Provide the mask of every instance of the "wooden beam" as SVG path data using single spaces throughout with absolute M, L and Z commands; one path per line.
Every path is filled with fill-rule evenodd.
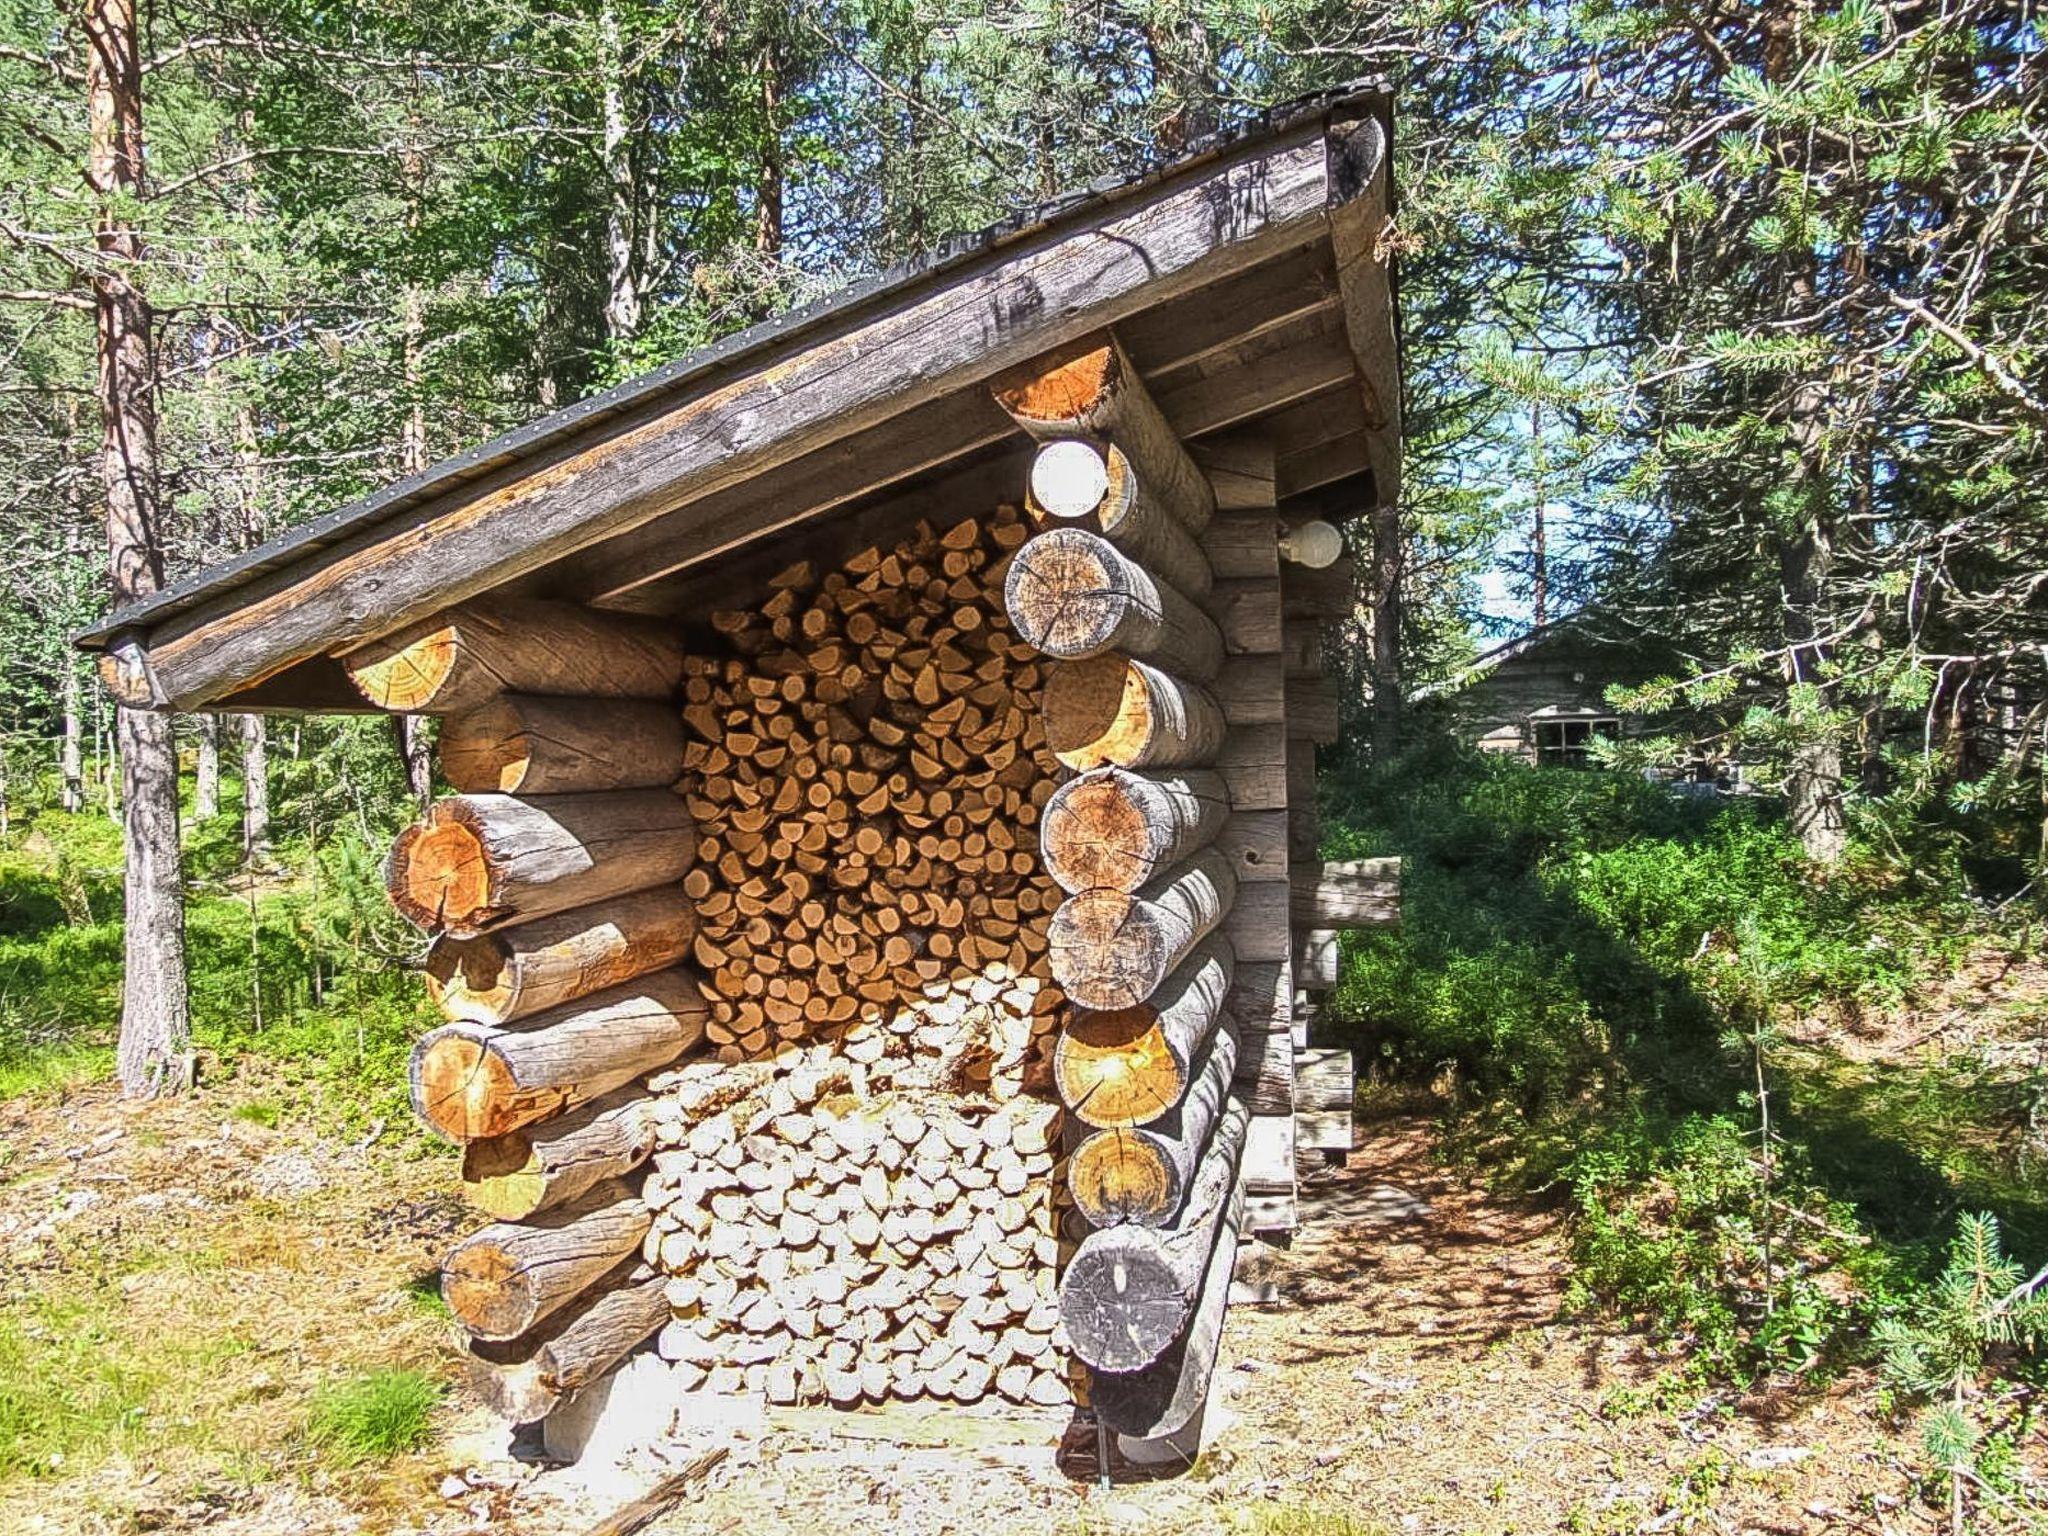
M 169 620 L 146 638 L 142 684 L 158 708 L 193 709 L 318 653 L 345 651 L 718 492 L 758 479 L 804 454 L 933 401 L 1091 330 L 1249 267 L 1314 235 L 1336 201 L 1321 121 L 1207 162 L 1072 222 L 1000 246 L 927 288 L 885 291 L 792 332 L 781 348 L 761 348 L 679 401 L 659 399 L 397 518 L 380 520 Z
M 1010 425 L 980 389 L 967 389 L 935 401 L 908 417 L 894 417 L 813 451 L 761 481 L 744 483 L 686 504 L 600 545 L 580 552 L 549 575 L 550 584 L 598 607 L 639 608 L 632 595 L 689 568 L 871 494 L 964 460 L 1010 435 Z
M 1280 461 L 1278 467 L 1278 494 L 1283 501 L 1365 473 L 1373 468 L 1373 433 L 1361 430 L 1307 448 Z
M 1234 368 L 1161 386 L 1159 405 L 1182 438 L 1195 438 L 1254 418 L 1354 378 L 1354 363 L 1337 325 L 1320 314 L 1311 316 L 1299 335 L 1285 332 L 1261 338 L 1266 350 L 1257 350 Z
M 1399 344 L 1392 295 L 1391 258 L 1382 248 L 1392 215 L 1388 131 L 1380 117 L 1370 116 L 1334 126 L 1329 141 L 1331 187 L 1341 201 L 1332 201 L 1331 226 L 1346 339 L 1360 379 L 1367 430 L 1364 448 L 1374 476 L 1378 505 L 1393 505 L 1400 496 L 1402 410 Z

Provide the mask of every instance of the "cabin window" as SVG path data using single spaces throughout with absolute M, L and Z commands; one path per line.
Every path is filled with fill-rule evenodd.
M 1593 762 L 1589 745 L 1596 739 L 1616 739 L 1619 735 L 1619 719 L 1607 718 L 1563 720 L 1539 720 L 1534 722 L 1539 764 L 1586 768 Z

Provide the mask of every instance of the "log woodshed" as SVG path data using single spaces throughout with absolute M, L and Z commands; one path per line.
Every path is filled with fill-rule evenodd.
M 1290 104 L 1145 174 L 964 242 L 925 265 L 748 333 L 469 453 L 125 610 L 83 638 L 124 703 L 175 710 L 356 710 L 438 715 L 446 797 L 396 839 L 385 873 L 392 901 L 426 936 L 424 980 L 445 1021 L 416 1043 L 410 1081 L 419 1116 L 462 1149 L 461 1182 L 481 1219 L 445 1260 L 442 1284 L 488 1399 L 513 1419 L 540 1417 L 650 1343 L 683 1387 L 846 1405 L 896 1398 L 1086 1405 L 1124 1434 L 1176 1434 L 1208 1393 L 1238 1244 L 1296 1224 L 1299 1171 L 1349 1149 L 1350 1059 L 1305 1037 L 1347 931 L 1399 920 L 1398 860 L 1320 861 L 1314 757 L 1351 723 L 1324 670 L 1357 617 L 1351 561 L 1305 566 L 1306 522 L 1390 521 L 1400 443 L 1386 93 L 1370 84 Z

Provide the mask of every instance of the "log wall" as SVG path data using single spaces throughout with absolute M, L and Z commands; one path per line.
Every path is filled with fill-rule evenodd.
M 1105 1419 L 1129 1434 L 1169 1434 L 1208 1381 L 1239 1234 L 1282 1235 L 1297 1222 L 1297 1163 L 1348 1144 L 1349 1058 L 1305 1050 L 1304 1021 L 1334 974 L 1335 933 L 1396 911 L 1398 870 L 1317 861 L 1313 750 L 1337 731 L 1316 623 L 1344 608 L 1344 574 L 1292 572 L 1282 557 L 1272 450 L 1254 437 L 1210 443 L 1199 460 L 1176 436 L 1115 341 L 1105 337 L 996 384 L 994 399 L 1041 446 L 1017 505 L 916 525 L 824 564 L 802 559 L 731 595 L 693 645 L 651 623 L 540 603 L 478 601 L 343 660 L 373 702 L 448 713 L 446 770 L 456 790 L 393 848 L 388 881 L 398 907 L 434 937 L 426 979 L 447 1020 L 414 1053 L 414 1103 L 431 1126 L 464 1145 L 464 1186 L 490 1223 L 450 1253 L 443 1290 L 508 1414 L 541 1414 L 649 1337 L 687 1384 L 790 1402 L 922 1397 L 1054 1404 L 1074 1399 L 1069 1327 Z

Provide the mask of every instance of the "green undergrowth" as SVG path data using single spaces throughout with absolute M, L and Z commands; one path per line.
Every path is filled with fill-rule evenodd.
M 229 1072 L 254 1057 L 291 1087 L 291 1113 L 314 1112 L 345 1126 L 377 1121 L 403 1127 L 404 1061 L 411 1041 L 429 1020 L 422 992 L 408 975 L 417 940 L 389 913 L 378 876 L 378 852 L 360 829 L 346 825 L 280 842 L 251 870 L 243 869 L 236 817 L 226 814 L 189 827 L 186 838 L 188 976 L 194 1038 L 206 1074 Z M 0 845 L 0 1098 L 92 1081 L 110 1075 L 120 1009 L 123 937 L 119 831 L 103 813 L 49 811 L 35 816 Z
M 2039 1073 L 1922 1049 L 1874 1062 L 1838 1048 L 1827 1019 L 1887 1019 L 1951 978 L 1971 954 L 2000 939 L 1964 891 L 1909 881 L 1862 854 L 1818 878 L 1766 799 L 1692 800 L 1622 772 L 1543 770 L 1438 745 L 1378 771 L 1350 766 L 1325 775 L 1325 856 L 1404 855 L 1403 923 L 1398 932 L 1349 935 L 1331 1017 L 1370 1079 L 1390 1087 L 1427 1081 L 1446 1106 L 1446 1145 L 1509 1185 L 1570 1206 L 1576 1303 L 1639 1323 L 1673 1346 L 1699 1380 L 1750 1382 L 1768 1375 L 1816 1375 L 1871 1355 L 1871 1327 L 1924 1292 L 1941 1270 L 1960 1212 L 1992 1212 L 2020 1257 L 2048 1258 L 2048 1201 L 2026 1132 L 2043 1104 Z M 2043 1030 L 2017 1013 L 2006 1022 L 2028 1038 Z

